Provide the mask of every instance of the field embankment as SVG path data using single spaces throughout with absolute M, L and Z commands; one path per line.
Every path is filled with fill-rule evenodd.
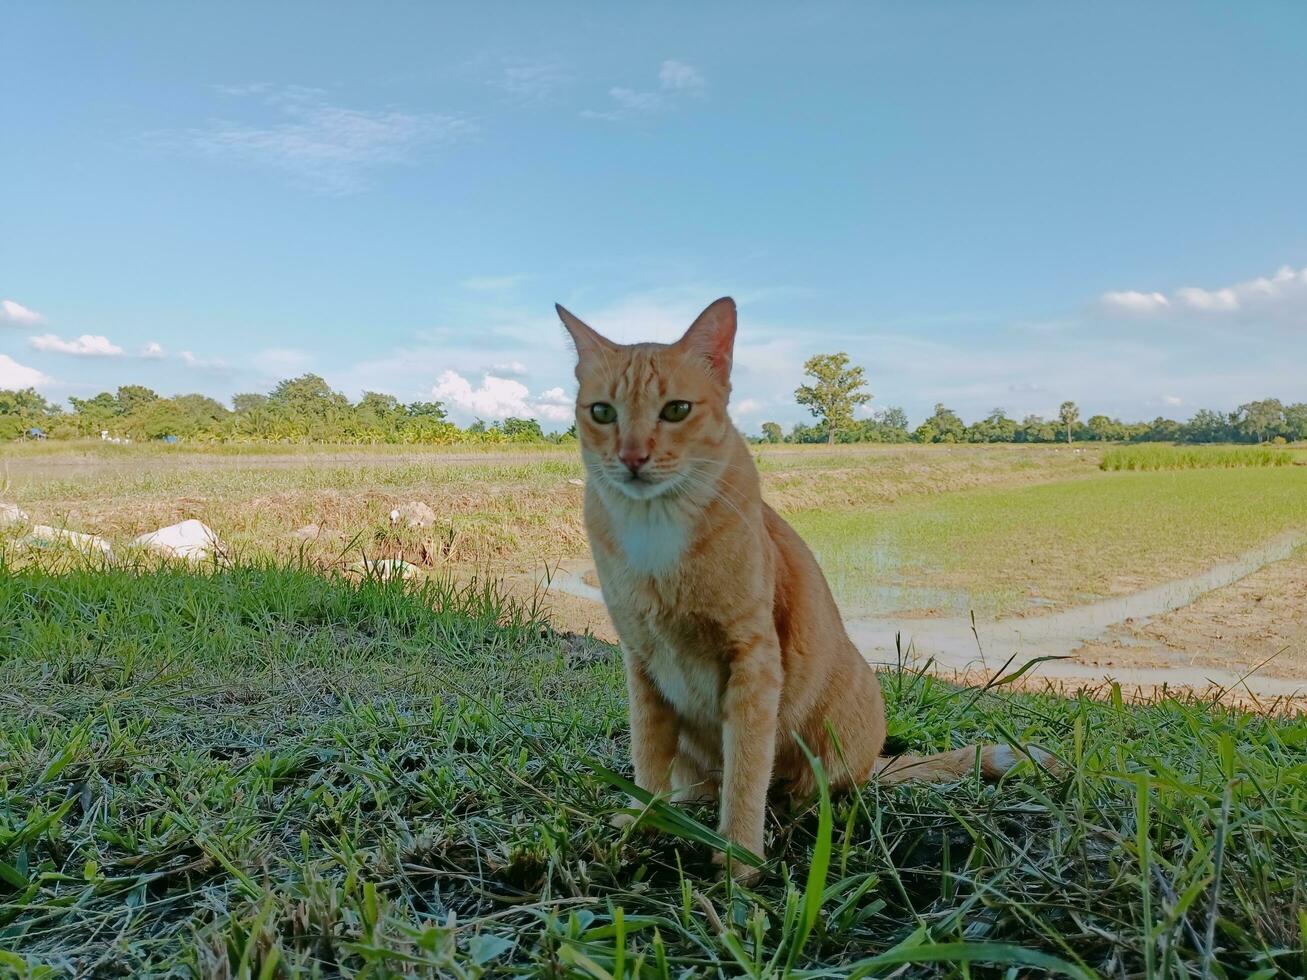
M 773 863 L 756 891 L 713 880 L 708 810 L 679 811 L 677 834 L 619 833 L 607 821 L 625 799 L 595 766 L 627 772 L 622 672 L 613 649 L 558 635 L 487 587 L 340 581 L 308 569 L 268 565 L 214 570 L 46 572 L 32 565 L 0 576 L 0 961 L 7 971 L 276 977 L 314 970 L 329 974 L 672 976 L 759 973 L 768 962 L 797 976 L 881 976 L 907 963 L 916 975 L 961 976 L 972 965 L 1090 976 L 1096 972 L 1293 973 L 1306 970 L 1297 913 L 1307 899 L 1300 870 L 1307 861 L 1307 718 L 1260 717 L 1184 698 L 1144 706 L 958 690 L 914 673 L 885 674 L 894 750 L 934 750 L 979 740 L 1035 742 L 1059 754 L 1071 774 L 1058 780 L 1033 771 L 997 787 L 865 789 L 834 802 L 829 821 L 813 809 L 772 813 Z

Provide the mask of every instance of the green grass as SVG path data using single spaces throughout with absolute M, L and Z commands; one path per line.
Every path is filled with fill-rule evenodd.
M 838 598 L 848 610 L 882 611 L 900 586 L 910 590 L 898 607 L 911 603 L 915 590 L 923 590 L 925 605 L 938 593 L 938 604 L 953 611 L 1004 614 L 1030 608 L 1031 599 L 1062 607 L 1197 573 L 1217 561 L 1233 557 L 1278 534 L 1307 527 L 1307 469 L 1290 467 L 1231 470 L 1208 469 L 1100 474 L 1096 478 L 999 489 L 983 489 L 903 501 L 892 507 L 808 510 L 786 515 L 817 555 Z
M 1100 468 L 1107 471 L 1126 470 L 1161 470 L 1289 466 L 1294 463 L 1295 455 L 1291 450 L 1260 446 L 1180 446 L 1161 444 L 1145 444 L 1117 447 L 1107 450 L 1100 463 Z
M 621 664 L 607 647 L 569 665 L 559 637 L 488 588 L 341 582 L 304 569 L 266 565 L 212 571 L 0 570 L 0 962 L 11 975 L 354 976 L 885 976 L 907 963 L 913 975 L 1028 975 L 1051 967 L 1073 976 L 1138 974 L 1151 962 L 1159 975 L 1302 973 L 1307 841 L 1307 719 L 1259 717 L 1199 701 L 1169 699 L 1149 706 L 960 690 L 911 673 L 885 675 L 894 748 L 938 749 L 981 739 L 1035 741 L 1063 757 L 1072 774 L 1058 780 L 1036 772 L 1000 785 L 862 791 L 771 819 L 773 862 L 753 891 L 715 880 L 708 857 L 710 811 L 655 807 L 651 816 L 676 834 L 621 833 L 607 819 L 624 805 L 616 774 L 628 771 Z

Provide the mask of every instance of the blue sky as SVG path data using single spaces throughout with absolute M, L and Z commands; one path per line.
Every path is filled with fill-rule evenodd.
M 547 423 L 568 416 L 572 357 L 551 308 L 556 300 L 619 340 L 672 340 L 712 298 L 734 294 L 741 310 L 734 410 L 743 428 L 806 418 L 791 397 L 807 355 L 844 349 L 867 368 L 876 407 L 900 405 L 917 421 L 939 400 L 973 418 L 999 405 L 1015 416 L 1053 412 L 1061 400 L 1131 419 L 1231 407 L 1257 396 L 1307 400 L 1307 62 L 1307 6 L 1299 4 L 526 4 L 49 4 L 8 5 L 0 83 L 0 388 L 34 384 L 58 400 L 138 381 L 167 393 L 198 390 L 224 398 L 311 369 L 354 396 L 365 389 L 446 401 L 460 420 L 530 412 Z

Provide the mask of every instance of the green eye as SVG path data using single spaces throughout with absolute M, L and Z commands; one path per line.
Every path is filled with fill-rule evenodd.
M 591 404 L 590 411 L 593 419 L 600 424 L 609 424 L 615 421 L 617 413 L 615 409 L 612 405 L 600 402 Z
M 660 414 L 660 418 L 669 422 L 678 422 L 684 420 L 688 415 L 691 409 L 691 403 L 687 401 L 678 400 L 668 402 L 663 408 Z

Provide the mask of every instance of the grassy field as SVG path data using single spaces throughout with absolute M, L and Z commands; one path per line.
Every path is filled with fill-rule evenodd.
M 1264 446 L 1176 446 L 1160 444 L 1144 444 L 1112 448 L 1105 453 L 1100 465 L 1103 470 L 1154 470 L 1287 466 L 1295 463 L 1295 455 L 1291 450 Z
M 844 799 L 771 814 L 772 861 L 756 890 L 715 879 L 709 860 L 711 813 L 651 805 L 644 822 L 669 828 L 657 834 L 613 830 L 607 818 L 623 806 L 620 775 L 628 771 L 621 667 L 610 648 L 561 636 L 487 587 L 340 581 L 307 568 L 265 565 L 213 571 L 3 571 L 0 587 L 0 969 L 11 975 L 362 976 L 889 976 L 905 965 L 911 976 L 1284 975 L 1306 972 L 1307 718 L 1267 718 L 1181 698 L 1145 705 L 959 690 L 911 673 L 885 674 L 894 749 L 938 749 L 978 740 L 1035 742 L 1059 754 L 1071 774 L 1057 779 L 1032 770 L 995 787 L 865 789 Z
M 12 446 L 0 453 L 0 497 L 22 506 L 37 522 L 96 532 L 118 543 L 175 521 L 196 517 L 214 528 L 233 552 L 251 558 L 308 559 L 323 567 L 340 566 L 361 556 L 402 558 L 423 566 L 528 566 L 587 553 L 580 515 L 582 469 L 575 448 L 513 447 L 493 451 L 417 450 L 377 447 L 248 454 L 145 446 L 120 447 L 90 442 L 73 446 Z M 916 447 L 869 448 L 777 447 L 758 452 L 768 498 L 781 510 L 880 506 L 972 488 L 1092 477 L 1097 460 L 1055 449 L 961 448 L 956 452 Z M 418 529 L 390 526 L 390 510 L 414 499 L 431 505 L 440 517 L 435 526 Z M 307 540 L 293 532 L 316 524 L 323 532 Z
M 1249 459 L 1257 447 L 1199 448 L 1203 468 L 1176 468 L 1192 451 L 1170 447 L 995 446 L 774 446 L 755 450 L 766 497 L 812 543 L 841 601 L 853 612 L 1034 614 L 1187 576 L 1291 529 L 1307 529 L 1307 466 L 1272 466 L 1229 469 L 1206 466 L 1230 456 Z M 176 520 L 199 518 L 214 528 L 233 554 L 251 560 L 307 561 L 323 569 L 346 567 L 362 558 L 401 558 L 429 571 L 522 572 L 587 554 L 580 514 L 582 471 L 574 447 L 414 450 L 402 447 L 292 448 L 233 454 L 232 447 L 113 446 L 92 442 L 71 446 L 12 446 L 0 454 L 0 498 L 21 505 L 35 521 L 103 534 L 117 545 Z M 438 518 L 429 528 L 392 527 L 390 510 L 414 500 L 430 504 Z M 1126 471 L 1099 469 L 1114 458 Z M 1120 455 L 1140 454 L 1132 470 Z
M 975 490 L 903 501 L 891 506 L 804 509 L 785 515 L 815 550 L 838 598 L 848 609 L 871 611 L 919 606 L 990 615 L 1063 607 L 1189 575 L 1286 531 L 1307 528 L 1307 468 L 1286 467 L 1103 473 L 1096 479 Z

